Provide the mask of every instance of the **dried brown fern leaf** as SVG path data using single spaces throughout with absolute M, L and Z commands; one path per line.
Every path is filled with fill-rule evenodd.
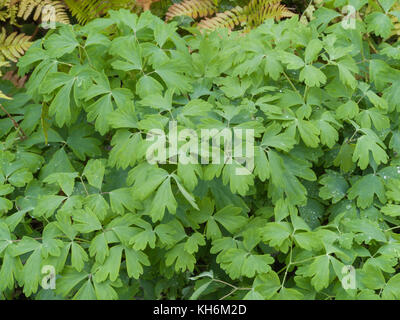
M 222 13 L 217 13 L 214 17 L 210 18 L 206 18 L 200 21 L 197 26 L 200 30 L 204 31 L 206 30 L 211 31 L 215 30 L 219 28 L 227 28 L 231 30 L 236 27 L 243 24 L 246 20 L 243 14 L 243 8 L 238 6 L 234 8 L 226 11 Z
M 169 7 L 166 16 L 165 20 L 168 21 L 175 17 L 185 15 L 183 16 L 188 16 L 194 19 L 199 18 L 210 16 L 216 12 L 217 8 L 213 0 L 185 0 L 179 3 L 176 3 Z
M 400 37 L 400 3 L 397 3 L 392 9 L 391 11 L 398 13 L 397 16 L 392 16 L 391 18 L 392 24 L 393 22 L 394 28 L 393 35 Z
M 220 28 L 227 28 L 231 30 L 236 27 L 240 26 L 244 28 L 244 31 L 248 31 L 262 24 L 267 19 L 272 18 L 279 21 L 281 18 L 290 17 L 294 15 L 289 9 L 280 3 L 280 0 L 251 0 L 249 4 L 243 8 L 239 7 L 226 11 L 223 13 L 217 13 L 215 17 L 203 19 L 203 20 L 199 22 L 198 27 L 201 30 L 207 30 L 211 31 Z
M 43 21 L 51 21 L 51 15 L 54 13 L 55 22 L 70 24 L 69 18 L 67 12 L 67 8 L 63 1 L 55 0 L 57 1 L 45 0 L 20 0 L 19 4 L 18 17 L 27 20 L 32 15 L 33 20 L 37 21 L 40 19 Z
M 5 73 L 2 79 L 11 81 L 17 88 L 23 88 L 27 80 L 27 75 L 20 77 L 18 75 L 15 71 L 9 71 Z

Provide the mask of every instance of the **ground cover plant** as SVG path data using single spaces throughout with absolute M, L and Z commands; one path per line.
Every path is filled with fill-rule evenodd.
M 346 1 L 330 1 L 308 15 L 306 23 L 299 14 L 279 22 L 270 19 L 247 33 L 222 29 L 207 34 L 191 28 L 177 31 L 177 22 L 167 23 L 147 11 L 139 16 L 126 10 L 110 11 L 107 17 L 93 20 L 85 25 L 61 25 L 33 43 L 17 64 L 19 75 L 30 74 L 25 89 L 16 89 L 9 82 L 1 81 L 1 90 L 9 97 L 0 99 L 0 290 L 2 299 L 396 299 L 400 299 L 400 277 L 398 273 L 400 213 L 400 136 L 399 125 L 400 97 L 400 47 L 395 26 L 399 13 L 394 0 L 381 0 L 376 8 L 367 1 L 350 1 L 359 15 L 352 29 L 344 22 L 339 11 Z M 236 158 L 218 163 L 187 163 L 176 161 L 177 149 L 170 138 L 172 130 L 191 132 L 177 141 L 181 158 L 193 149 L 203 129 L 246 133 L 238 139 L 247 142 L 247 131 L 253 133 L 254 168 Z M 156 163 L 147 154 L 159 139 L 155 133 L 165 132 L 170 160 Z M 214 152 L 223 158 L 230 145 L 224 140 Z M 237 174 L 248 168 L 250 174 Z M 154 158 L 163 159 L 159 151 Z

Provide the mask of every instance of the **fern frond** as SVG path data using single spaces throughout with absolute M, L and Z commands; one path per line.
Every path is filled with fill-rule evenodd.
M 32 43 L 30 42 L 31 37 L 23 33 L 18 34 L 18 32 L 14 32 L 7 36 L 5 28 L 2 28 L 2 31 L 0 35 L 0 56 L 2 56 L 6 59 L 16 62 L 25 52 L 29 48 Z
M 238 6 L 234 8 L 226 11 L 222 13 L 217 13 L 215 17 L 210 18 L 206 18 L 202 20 L 198 23 L 198 28 L 201 30 L 205 30 L 212 31 L 219 28 L 227 28 L 232 30 L 235 27 L 241 25 L 246 21 L 246 17 L 243 14 L 243 8 Z
M 169 7 L 165 17 L 167 22 L 175 17 L 185 15 L 183 16 L 188 16 L 194 19 L 199 18 L 210 16 L 216 12 L 217 8 L 213 0 L 185 0 L 179 3 L 176 3 Z
M 288 9 L 288 8 L 281 4 L 279 0 L 251 0 L 249 5 L 244 8 L 244 13 L 247 18 L 247 28 L 254 28 L 260 25 L 267 19 L 272 18 L 276 20 L 280 20 L 282 18 L 291 17 L 295 14 Z
M 9 61 L 6 61 L 2 55 L 1 54 L 0 57 L 0 76 L 4 75 L 2 73 L 2 67 L 6 68 L 11 66 L 10 65 Z
M 2 10 L 1 12 L 0 10 L 0 21 L 5 22 L 7 20 L 8 16 L 8 12 L 6 10 Z
M 392 24 L 393 22 L 394 28 L 393 35 L 398 35 L 396 36 L 400 37 L 400 19 L 394 16 L 391 17 Z M 400 12 L 400 3 L 397 3 L 392 9 L 392 11 L 395 11 Z
M 107 11 L 111 9 L 116 10 L 128 7 L 126 6 L 132 4 L 132 0 L 65 0 L 66 5 L 69 7 L 71 13 L 77 20 L 79 24 L 85 24 L 89 21 L 101 16 L 107 13 Z
M 1 1 L 0 2 L 0 10 L 1 8 L 0 15 L 0 21 L 4 21 L 8 20 L 9 25 L 14 25 L 18 26 L 17 22 L 16 22 L 18 10 L 18 2 L 21 0 L 3 0 Z
M 18 76 L 18 75 L 16 71 L 7 71 L 2 78 L 3 80 L 7 80 L 13 83 L 15 87 L 20 88 L 24 87 L 25 84 L 27 79 L 27 75 L 26 75 L 22 77 Z
M 54 8 L 55 12 L 55 22 L 58 22 L 66 24 L 70 23 L 65 4 L 61 1 L 57 0 L 56 1 L 46 0 L 20 0 L 20 3 L 18 13 L 18 17 L 27 20 L 33 13 L 33 20 L 37 21 L 41 18 L 44 21 L 49 21 L 49 16 L 46 16 L 50 13 L 44 13 L 48 10 L 44 10 L 46 6 L 50 6 Z
M 199 22 L 198 27 L 202 30 L 207 30 L 211 31 L 216 29 L 225 27 L 231 29 L 239 26 L 243 26 L 246 32 L 247 31 L 260 25 L 267 19 L 272 18 L 279 21 L 281 18 L 290 17 L 294 15 L 289 9 L 280 3 L 280 0 L 251 0 L 249 4 L 243 8 L 239 7 L 234 8 L 223 13 L 217 13 L 215 17 L 205 19 Z

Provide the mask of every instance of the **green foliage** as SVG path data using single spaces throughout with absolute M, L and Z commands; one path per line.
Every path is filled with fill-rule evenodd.
M 326 299 L 400 299 L 400 283 L 397 271 L 400 255 L 400 202 L 399 85 L 400 67 L 399 42 L 390 42 L 380 30 L 373 31 L 373 20 L 358 21 L 354 30 L 343 28 L 332 13 L 330 24 L 325 10 L 314 12 L 315 19 L 305 26 L 296 17 L 277 23 L 270 19 L 247 34 L 222 30 L 206 35 L 178 36 L 175 23 L 167 24 L 147 12 L 138 17 L 126 10 L 109 11 L 109 17 L 95 20 L 84 26 L 62 26 L 32 46 L 18 64 L 20 74 L 32 72 L 25 91 L 15 92 L 5 86 L 1 89 L 14 100 L 0 100 L 2 107 L 11 115 L 0 120 L 0 289 L 3 298 L 17 298 L 21 288 L 24 296 L 36 299 Z M 145 153 L 153 143 L 145 138 L 152 129 L 173 130 L 170 121 L 176 121 L 178 129 L 191 129 L 200 136 L 201 129 L 254 129 L 254 170 L 248 175 L 235 175 L 239 162 L 217 164 L 149 163 Z M 53 266 L 56 273 L 56 290 L 41 288 L 42 266 Z M 355 288 L 342 285 L 349 265 L 355 269 Z M 222 153 L 226 145 L 222 144 L 217 151 Z M 376 35 L 368 38 L 367 29 Z
M 367 31 L 384 38 L 388 38 L 392 36 L 400 36 L 400 3 L 395 0 L 365 0 L 361 1 L 333 0 L 312 0 L 302 14 L 301 19 L 302 23 L 308 23 L 309 20 L 315 20 L 314 11 L 320 18 L 319 23 L 327 23 L 334 18 L 341 19 L 346 18 L 347 22 L 351 19 L 355 18 L 366 22 Z M 346 8 L 345 5 L 349 5 L 353 8 Z

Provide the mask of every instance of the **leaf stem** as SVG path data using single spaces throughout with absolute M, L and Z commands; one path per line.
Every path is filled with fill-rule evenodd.
M 4 105 L 0 104 L 0 107 L 2 110 L 9 118 L 12 122 L 14 127 L 16 130 L 20 135 L 22 140 L 26 139 L 27 137 L 27 136 L 23 130 L 13 117 L 8 112 L 3 106 Z
M 79 176 L 80 179 L 84 189 L 87 196 L 89 196 L 89 194 L 84 182 L 82 176 Z
M 300 96 L 304 103 L 305 103 L 304 98 L 300 93 L 296 87 L 295 87 L 293 83 L 289 77 L 285 72 L 284 70 L 283 73 L 286 78 L 295 92 Z
M 281 288 L 281 290 L 284 286 L 288 272 L 289 269 L 292 264 L 292 260 L 293 244 L 293 238 L 292 238 L 295 231 L 294 230 L 290 237 L 291 239 L 290 249 L 289 258 L 289 262 L 286 268 L 286 270 L 282 281 Z
M 212 281 L 216 282 L 221 283 L 230 287 L 234 289 L 228 293 L 218 300 L 223 300 L 235 293 L 236 291 L 243 290 L 252 290 L 252 288 L 238 287 L 222 280 L 216 279 L 212 279 Z

